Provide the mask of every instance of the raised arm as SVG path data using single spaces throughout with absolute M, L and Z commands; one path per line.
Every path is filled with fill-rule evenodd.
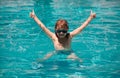
M 49 30 L 38 18 L 35 14 L 34 11 L 34 9 L 31 13 L 30 11 L 30 17 L 34 19 L 38 25 L 42 28 L 49 37 L 52 38 L 52 36 L 55 34 Z
M 87 20 L 79 27 L 71 32 L 70 33 L 71 37 L 72 37 L 78 34 L 89 24 L 92 19 L 96 17 L 96 14 L 94 12 L 93 14 L 91 10 L 91 13 Z

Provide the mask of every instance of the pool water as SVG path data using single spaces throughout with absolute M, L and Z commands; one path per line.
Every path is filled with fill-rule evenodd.
M 0 78 L 119 78 L 120 76 L 120 4 L 119 6 L 120 2 L 119 0 L 0 0 Z M 54 27 L 55 23 L 58 19 L 62 18 L 67 20 L 69 24 L 69 32 L 80 26 L 88 17 L 90 14 L 90 10 L 92 10 L 96 13 L 97 17 L 91 21 L 91 23 L 78 35 L 72 40 L 72 48 L 77 55 L 83 60 L 83 63 L 80 63 L 65 59 L 66 55 L 56 55 L 46 61 L 39 63 L 36 62 L 37 59 L 42 58 L 48 53 L 54 51 L 53 43 L 52 42 L 48 37 L 41 29 L 32 18 L 29 17 L 29 12 L 33 9 L 34 9 L 36 14 L 39 18 L 50 30 L 54 32 Z

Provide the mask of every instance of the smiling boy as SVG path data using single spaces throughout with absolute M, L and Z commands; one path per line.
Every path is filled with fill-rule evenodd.
M 52 39 L 54 46 L 56 50 L 56 52 L 50 53 L 47 54 L 43 59 L 45 60 L 49 58 L 53 55 L 60 52 L 64 54 L 67 54 L 68 55 L 67 58 L 79 61 L 81 62 L 82 61 L 79 57 L 78 58 L 72 50 L 71 47 L 71 41 L 74 36 L 78 34 L 89 24 L 92 19 L 96 17 L 96 14 L 91 11 L 90 15 L 86 21 L 79 27 L 72 31 L 73 32 L 68 33 L 68 29 L 69 29 L 67 21 L 63 19 L 59 19 L 56 23 L 55 28 L 55 33 L 51 32 L 38 18 L 35 14 L 33 10 L 30 14 L 31 18 L 33 18 L 36 22 L 48 36 Z

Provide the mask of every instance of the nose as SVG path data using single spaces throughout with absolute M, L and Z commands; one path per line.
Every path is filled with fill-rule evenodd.
M 65 34 L 62 32 L 60 32 L 60 34 Z

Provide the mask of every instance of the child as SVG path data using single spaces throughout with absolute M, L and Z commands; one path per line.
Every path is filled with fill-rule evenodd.
M 48 36 L 52 39 L 54 46 L 56 50 L 55 52 L 47 54 L 43 59 L 44 60 L 48 59 L 49 58 L 53 55 L 57 53 L 63 53 L 68 55 L 67 58 L 70 59 L 76 60 L 82 62 L 82 60 L 78 57 L 73 52 L 71 49 L 71 41 L 73 37 L 81 32 L 89 23 L 92 19 L 96 17 L 96 14 L 91 12 L 89 17 L 88 18 L 81 26 L 69 33 L 67 32 L 69 28 L 68 25 L 67 21 L 62 19 L 61 19 L 56 22 L 55 29 L 55 33 L 52 32 L 47 28 L 46 27 L 38 18 L 35 14 L 34 11 L 34 9 L 30 14 L 31 18 L 33 18 L 36 22 Z

